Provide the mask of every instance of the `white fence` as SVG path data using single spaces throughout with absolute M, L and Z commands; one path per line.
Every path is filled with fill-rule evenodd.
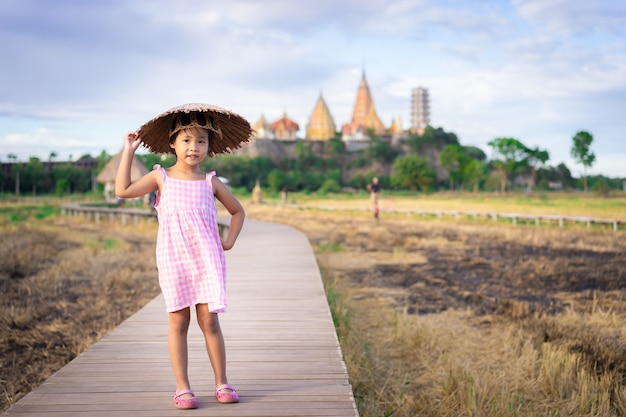
M 62 214 L 77 216 L 83 216 L 98 223 L 103 219 L 107 219 L 111 221 L 120 220 L 123 226 L 130 222 L 136 225 L 140 220 L 144 219 L 150 222 L 156 221 L 156 214 L 151 210 L 132 208 L 113 208 L 94 205 L 89 205 L 72 204 L 61 206 Z
M 63 215 L 82 216 L 99 224 L 104 219 L 111 221 L 120 221 L 123 226 L 129 223 L 137 225 L 141 219 L 152 223 L 157 221 L 157 216 L 155 212 L 147 209 L 127 208 L 115 208 L 92 205 L 71 204 L 62 206 L 61 210 Z M 224 236 L 227 234 L 229 225 L 226 219 L 218 218 L 218 225 L 221 235 Z
M 588 229 L 594 224 L 601 224 L 609 226 L 615 231 L 619 230 L 620 225 L 624 225 L 626 222 L 622 220 L 593 218 L 580 216 L 543 215 L 466 211 L 443 211 L 384 209 L 383 213 L 401 214 L 423 216 L 428 216 L 441 218 L 448 217 L 477 219 L 481 218 L 496 221 L 500 219 L 508 219 L 514 224 L 521 222 L 538 225 L 545 224 L 557 224 L 562 228 L 568 223 L 584 224 Z M 98 206 L 71 204 L 62 207 L 62 214 L 81 215 L 98 223 L 104 218 L 114 221 L 119 219 L 124 226 L 129 222 L 136 224 L 142 219 L 149 221 L 156 221 L 156 215 L 153 211 L 144 209 L 118 208 L 113 208 Z M 315 209 L 329 211 L 368 211 L 368 208 L 341 208 L 325 206 L 295 206 L 301 209 Z
M 547 224 L 557 224 L 562 228 L 567 223 L 577 223 L 586 225 L 588 229 L 594 224 L 602 224 L 611 226 L 614 231 L 618 231 L 620 225 L 624 225 L 626 222 L 622 220 L 593 218 L 589 217 L 579 216 L 545 215 L 522 214 L 466 211 L 442 211 L 388 209 L 384 209 L 380 212 L 388 213 L 436 217 L 440 218 L 447 217 L 453 217 L 457 219 L 468 218 L 473 219 L 484 218 L 496 221 L 500 219 L 509 219 L 514 224 L 518 224 L 518 222 L 531 223 L 536 225 Z M 353 209 L 346 209 L 324 206 L 317 207 L 313 206 L 301 206 L 301 208 L 310 209 L 330 210 L 365 211 L 372 210 L 367 208 Z

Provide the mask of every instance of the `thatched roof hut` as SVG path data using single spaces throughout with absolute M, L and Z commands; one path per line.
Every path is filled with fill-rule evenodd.
M 115 196 L 113 195 L 115 187 L 114 186 L 117 173 L 121 161 L 122 151 L 120 151 L 105 165 L 103 169 L 96 178 L 98 182 L 105 184 L 104 191 L 106 201 L 115 201 Z M 131 168 L 131 181 L 137 180 L 149 172 L 142 162 L 135 156 L 132 161 Z

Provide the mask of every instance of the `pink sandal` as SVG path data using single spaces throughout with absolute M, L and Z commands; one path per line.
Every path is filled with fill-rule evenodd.
M 191 390 L 187 389 L 188 390 L 176 391 L 174 398 L 174 404 L 176 408 L 181 409 L 194 409 L 198 407 L 198 401 L 195 395 Z M 182 398 L 180 397 L 186 394 L 191 394 L 193 398 Z
M 239 401 L 239 396 L 237 392 L 231 385 L 227 384 L 223 384 L 215 389 L 215 395 L 219 403 L 235 403 Z

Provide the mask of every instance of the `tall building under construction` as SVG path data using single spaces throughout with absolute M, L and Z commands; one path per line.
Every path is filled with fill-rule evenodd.
M 425 129 L 430 123 L 430 113 L 429 94 L 427 89 L 422 86 L 412 89 L 411 112 L 411 132 L 419 135 L 423 134 Z

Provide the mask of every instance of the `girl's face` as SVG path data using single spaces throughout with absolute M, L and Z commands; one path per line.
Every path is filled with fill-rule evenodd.
M 208 156 L 209 142 L 209 137 L 207 129 L 197 128 L 190 128 L 179 131 L 174 141 L 170 146 L 175 152 L 178 161 L 183 161 L 189 164 L 195 165 L 203 161 Z

